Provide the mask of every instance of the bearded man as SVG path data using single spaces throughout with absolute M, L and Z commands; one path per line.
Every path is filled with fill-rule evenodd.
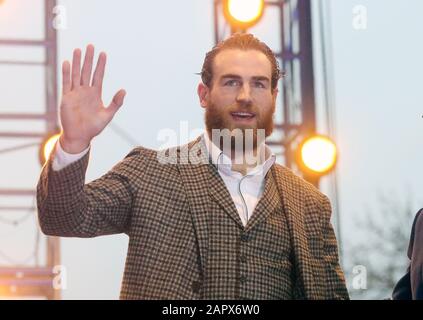
M 125 91 L 118 91 L 109 107 L 104 107 L 101 96 L 106 59 L 105 53 L 100 54 L 95 72 L 92 77 L 94 48 L 89 45 L 81 71 L 81 50 L 75 50 L 72 65 L 68 61 L 63 63 L 63 94 L 60 113 L 62 133 L 53 153 L 43 168 L 37 190 L 39 221 L 42 231 L 50 236 L 87 238 L 122 233 L 129 235 L 129 245 L 120 299 L 348 299 L 344 276 L 339 264 L 337 243 L 331 223 L 331 207 L 328 198 L 313 186 L 275 162 L 275 156 L 265 142 L 265 138 L 271 135 L 281 72 L 274 54 L 267 45 L 250 34 L 236 34 L 217 45 L 206 55 L 198 88 L 199 103 L 205 110 L 206 129 L 203 135 L 186 145 L 159 152 L 138 146 L 105 175 L 87 184 L 85 178 L 92 138 L 100 134 L 123 104 Z

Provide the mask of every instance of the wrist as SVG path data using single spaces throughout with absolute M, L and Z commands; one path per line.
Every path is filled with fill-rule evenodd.
M 66 153 L 73 154 L 77 154 L 81 153 L 87 149 L 90 145 L 90 141 L 72 140 L 66 139 L 62 134 L 59 139 L 59 142 L 61 147 Z

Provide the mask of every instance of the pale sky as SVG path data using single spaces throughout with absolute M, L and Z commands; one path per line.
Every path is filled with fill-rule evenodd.
M 421 76 L 423 72 L 423 46 L 421 40 L 423 2 L 418 0 L 396 1 L 392 0 L 330 1 L 332 9 L 333 60 L 329 62 L 334 70 L 337 138 L 340 155 L 338 166 L 340 201 L 345 244 L 354 243 L 356 231 L 353 220 L 364 213 L 367 207 L 378 207 L 379 193 L 385 193 L 403 200 L 413 193 L 416 212 L 423 199 L 419 192 L 423 186 L 421 163 L 423 152 L 421 145 L 422 108 L 423 94 Z M 105 50 L 109 55 L 104 92 L 107 102 L 119 88 L 125 88 L 128 93 L 125 104 L 114 120 L 144 147 L 157 148 L 162 144 L 157 138 L 159 131 L 168 128 L 179 131 L 180 121 L 187 121 L 190 129 L 203 129 L 203 109 L 199 106 L 196 90 L 199 79 L 195 73 L 200 71 L 205 53 L 213 46 L 212 0 L 156 1 L 139 1 L 61 0 L 67 12 L 67 28 L 59 33 L 59 61 L 70 58 L 73 48 L 94 44 L 98 50 Z M 68 287 L 63 293 L 64 299 L 118 299 L 128 240 L 124 234 L 94 239 L 62 239 L 62 261 L 68 272 Z M 0 66 L 1 111 L 41 111 L 43 106 L 42 73 L 35 67 L 29 74 L 22 68 Z M 42 33 L 42 2 L 38 0 L 6 1 L 0 8 L 0 37 L 39 37 Z M 25 151 L 1 156 L 0 187 L 34 188 L 40 171 L 36 148 Z M 93 143 L 87 182 L 101 176 L 128 153 L 133 147 L 107 128 Z M 35 234 L 33 219 L 18 228 L 0 225 L 0 251 L 22 261 L 32 251 Z M 276 26 L 266 19 L 252 32 L 271 46 L 277 42 Z M 40 59 L 41 53 L 37 50 L 0 49 L 0 60 L 10 58 Z M 356 5 L 364 5 L 368 12 L 368 26 L 366 30 L 356 30 L 352 27 L 353 10 Z M 20 200 L 0 198 L 0 204 L 21 204 Z M 11 146 L 20 141 L 0 141 L 0 147 Z M 11 130 L 11 124 L 0 122 L 2 130 Z M 43 129 L 35 123 L 30 123 L 30 129 Z M 31 204 L 31 199 L 25 199 L 25 205 Z

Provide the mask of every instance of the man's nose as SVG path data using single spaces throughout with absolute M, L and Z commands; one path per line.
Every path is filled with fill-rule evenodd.
M 251 89 L 249 85 L 248 84 L 244 84 L 240 89 L 237 96 L 237 101 L 238 103 L 247 104 L 251 104 L 252 100 L 251 93 Z

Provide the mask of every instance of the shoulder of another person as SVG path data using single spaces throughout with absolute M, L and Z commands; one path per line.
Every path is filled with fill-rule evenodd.
M 423 225 L 423 208 L 421 209 L 417 212 L 417 213 L 415 217 L 413 228 L 414 228 L 418 225 L 420 226 L 422 223 Z M 423 226 L 421 226 L 422 228 L 423 228 Z

